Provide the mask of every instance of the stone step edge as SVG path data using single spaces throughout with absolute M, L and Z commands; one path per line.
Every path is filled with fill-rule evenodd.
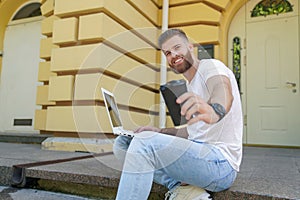
M 114 199 L 116 194 L 119 181 L 119 178 L 98 177 L 98 179 L 103 179 L 103 182 L 99 183 L 80 183 L 73 180 L 72 181 L 68 180 L 67 181 L 61 180 L 52 180 L 45 178 L 29 178 L 35 181 L 35 186 L 31 185 L 30 187 L 48 191 L 59 192 L 87 197 L 95 198 Z M 248 200 L 246 199 L 253 200 L 293 200 L 284 198 L 249 193 L 237 191 L 231 191 L 231 189 L 216 193 L 211 193 L 214 200 Z M 164 199 L 164 196 L 167 191 L 164 187 L 154 183 L 152 187 L 151 194 L 149 199 L 156 200 Z M 93 179 L 93 177 L 90 178 Z
M 0 142 L 13 143 L 36 144 L 40 144 L 46 139 L 50 137 L 52 137 L 52 135 L 40 134 L 34 134 L 10 133 L 0 133 Z
M 59 192 L 69 194 L 77 195 L 85 197 L 96 198 L 114 199 L 117 191 L 117 187 L 119 180 L 118 178 L 111 178 L 103 177 L 103 179 L 107 181 L 111 181 L 113 183 L 107 184 L 99 185 L 83 183 L 77 183 L 73 181 L 52 180 L 45 177 L 41 178 L 35 177 L 27 177 L 27 183 L 24 188 L 40 189 L 46 191 Z M 267 196 L 262 195 L 236 191 L 231 191 L 230 189 L 228 190 L 212 194 L 214 200 L 241 200 L 239 199 L 248 200 L 246 199 L 253 200 L 293 200 L 291 199 L 277 197 Z M 0 166 L 0 170 L 2 174 L 5 174 L 5 176 L 1 176 L 0 181 L 0 185 L 5 186 L 10 186 L 11 182 L 12 168 L 5 166 Z M 154 184 L 153 186 L 151 195 L 149 199 L 155 200 L 164 199 L 164 195 L 167 190 L 161 186 Z
M 117 187 L 111 187 L 96 185 L 91 184 L 77 183 L 66 181 L 61 181 L 45 179 L 31 178 L 29 178 L 29 180 L 25 187 L 29 188 L 42 190 L 47 191 L 56 192 L 74 195 L 90 198 L 99 198 L 103 199 L 114 200 L 117 193 Z M 164 192 L 156 192 L 152 188 L 151 196 L 150 194 L 149 200 L 157 200 L 164 199 Z M 156 185 L 152 186 L 155 187 Z
M 80 138 L 60 137 L 51 137 L 44 140 L 41 144 L 41 149 L 46 150 L 62 151 L 77 152 L 84 152 L 99 153 L 112 151 L 114 139 L 112 138 L 99 139 L 95 138 Z

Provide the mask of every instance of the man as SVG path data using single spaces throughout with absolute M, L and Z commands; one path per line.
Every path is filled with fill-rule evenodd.
M 193 53 L 193 45 L 189 42 L 185 33 L 179 29 L 169 29 L 159 37 L 159 46 L 166 57 L 169 65 L 175 73 L 183 74 L 187 81 L 188 92 L 183 94 L 177 99 L 177 103 L 182 104 L 181 113 L 188 121 L 188 125 L 183 128 L 169 128 L 141 127 L 136 130 L 137 135 L 133 138 L 119 136 L 116 140 L 114 146 L 114 153 L 119 159 L 124 160 L 124 164 L 116 199 L 137 200 L 146 200 L 151 190 L 152 181 L 163 185 L 169 189 L 165 199 L 210 199 L 207 191 L 217 192 L 229 188 L 235 180 L 242 157 L 242 113 L 239 92 L 234 75 L 223 63 L 214 59 L 199 60 Z

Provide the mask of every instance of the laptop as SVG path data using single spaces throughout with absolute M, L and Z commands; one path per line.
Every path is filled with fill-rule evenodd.
M 103 88 L 101 88 L 102 93 L 106 109 L 110 123 L 112 128 L 113 134 L 117 135 L 121 135 L 130 137 L 134 137 L 135 133 L 133 131 L 125 130 L 123 127 L 121 118 L 119 110 L 117 106 L 115 98 L 113 94 L 109 91 Z

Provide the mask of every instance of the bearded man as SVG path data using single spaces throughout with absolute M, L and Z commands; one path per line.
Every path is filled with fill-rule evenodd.
M 176 73 L 181 74 L 186 78 L 188 91 L 180 96 L 176 101 L 181 106 L 181 115 L 185 117 L 188 122 L 187 126 L 180 128 L 169 128 L 143 127 L 137 128 L 135 137 L 117 136 L 114 145 L 114 154 L 124 162 L 123 169 L 118 189 L 116 200 L 146 200 L 150 193 L 153 181 L 166 187 L 169 191 L 166 195 L 166 199 L 176 199 L 181 200 L 188 199 L 201 200 L 211 199 L 206 191 L 217 192 L 227 189 L 233 184 L 238 172 L 242 157 L 242 132 L 243 128 L 241 102 L 238 86 L 232 71 L 221 62 L 215 59 L 207 59 L 199 60 L 194 53 L 194 48 L 183 31 L 179 29 L 169 29 L 159 37 L 159 47 L 166 57 L 170 68 Z

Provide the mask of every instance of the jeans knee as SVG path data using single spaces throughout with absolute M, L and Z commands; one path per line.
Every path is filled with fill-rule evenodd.
M 128 148 L 132 138 L 130 138 L 126 136 L 118 136 L 115 140 L 113 146 L 113 152 L 116 158 L 121 161 L 123 162 L 125 158 L 126 154 Z
M 138 134 L 133 138 L 125 136 L 118 136 L 115 140 L 113 146 L 113 152 L 115 156 L 117 159 L 122 161 L 122 163 L 125 159 L 126 154 L 129 147 L 130 146 L 131 146 L 131 150 L 136 151 L 143 150 L 148 144 L 152 144 L 152 141 L 158 133 L 150 131 L 144 131 Z

